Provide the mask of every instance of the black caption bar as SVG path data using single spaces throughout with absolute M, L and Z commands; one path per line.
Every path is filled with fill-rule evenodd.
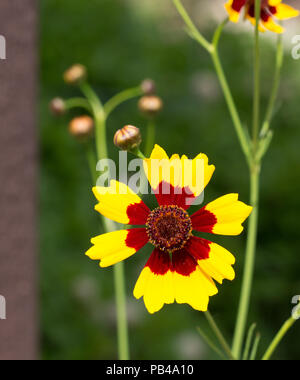
M 132 379 L 134 379 L 157 376 L 178 377 L 183 377 L 192 378 L 201 376 L 203 373 L 203 361 L 132 361 L 103 361 L 99 363 L 102 369 L 102 375 L 106 377 L 119 376 L 126 376 Z

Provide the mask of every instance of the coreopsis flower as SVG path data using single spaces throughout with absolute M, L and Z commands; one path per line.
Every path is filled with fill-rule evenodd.
M 282 3 L 282 0 L 261 0 L 261 7 L 260 22 L 259 29 L 262 31 L 269 30 L 276 33 L 281 33 L 285 30 L 273 20 L 274 18 L 279 20 L 283 20 L 299 16 L 299 11 L 288 5 Z M 229 17 L 232 22 L 238 22 L 241 13 L 244 12 L 244 18 L 250 20 L 253 25 L 256 25 L 255 10 L 255 0 L 230 0 L 224 5 L 228 12 Z
M 210 296 L 219 293 L 214 280 L 221 284 L 224 279 L 233 280 L 235 276 L 232 266 L 235 262 L 234 256 L 223 247 L 204 238 L 195 236 L 194 231 L 224 235 L 239 235 L 243 230 L 242 224 L 251 213 L 252 208 L 238 200 L 238 194 L 230 194 L 223 196 L 201 208 L 193 214 L 189 214 L 190 206 L 204 190 L 211 178 L 215 169 L 214 165 L 209 165 L 207 155 L 199 154 L 193 161 L 184 156 L 173 155 L 170 159 L 162 148 L 156 145 L 149 159 L 144 160 L 145 173 L 157 199 L 158 207 L 152 210 L 125 184 L 112 180 L 109 188 L 96 187 L 92 190 L 99 202 L 94 209 L 118 223 L 137 226 L 137 228 L 119 230 L 101 235 L 91 240 L 93 247 L 86 253 L 92 260 L 100 260 L 100 267 L 108 267 L 126 259 L 138 252 L 148 243 L 153 245 L 154 249 L 139 277 L 134 290 L 134 296 L 138 299 L 143 297 L 145 305 L 150 313 L 158 312 L 165 304 L 175 303 L 188 304 L 198 311 L 207 311 Z M 196 175 L 203 177 L 203 181 L 195 182 Z M 196 164 L 201 160 L 201 174 Z M 164 173 L 172 173 L 167 181 Z

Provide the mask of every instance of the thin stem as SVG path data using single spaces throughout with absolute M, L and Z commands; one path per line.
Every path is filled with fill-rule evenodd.
M 118 330 L 118 339 L 119 345 L 118 343 L 119 360 L 129 360 L 129 349 L 128 340 L 129 342 L 128 333 L 127 319 L 126 304 L 126 296 L 125 287 L 124 262 L 120 262 L 114 266 L 114 275 L 116 295 L 117 318 Z
M 237 319 L 233 343 L 233 355 L 238 358 L 240 358 L 247 320 L 252 286 L 255 261 L 255 257 L 257 238 L 258 215 L 259 199 L 260 175 L 260 165 L 254 165 L 251 171 L 250 191 L 251 205 L 253 206 L 253 210 L 249 218 L 249 222 L 247 242 L 246 253 L 246 259 L 244 269 L 244 274 L 241 293 Z
M 105 115 L 102 103 L 101 102 L 97 95 L 88 83 L 85 82 L 80 85 L 82 91 L 90 103 L 95 121 L 95 133 L 97 153 L 98 160 L 103 159 L 108 157 L 107 145 L 106 136 L 106 130 Z
M 254 332 L 256 328 L 256 324 L 252 324 L 249 330 L 247 338 L 244 352 L 243 356 L 243 360 L 247 360 L 248 359 L 251 345 Z
M 253 133 L 253 141 L 251 142 L 246 131 L 243 126 L 227 80 L 221 63 L 217 47 L 223 27 L 222 24 L 217 30 L 214 37 L 214 44 L 209 44 L 201 35 L 193 23 L 179 0 L 173 0 L 174 4 L 188 27 L 189 34 L 199 42 L 211 55 L 217 75 L 221 85 L 234 126 L 241 146 L 249 165 L 251 172 L 251 204 L 253 207 L 253 211 L 249 219 L 249 225 L 246 254 L 246 258 L 241 296 L 239 307 L 232 352 L 234 358 L 240 359 L 248 313 L 253 277 L 257 237 L 258 213 L 259 193 L 260 171 L 260 161 L 256 162 L 256 155 L 260 115 L 260 74 L 259 39 L 260 0 L 256 0 L 256 25 L 255 34 L 256 38 L 255 49 L 255 83 Z
M 155 139 L 156 130 L 155 129 L 155 124 L 153 120 L 149 120 L 147 128 L 147 133 L 146 142 L 145 153 L 146 157 L 149 157 L 152 151 L 154 145 Z
M 219 356 L 223 359 L 225 359 L 225 357 L 223 353 L 202 330 L 200 327 L 197 327 L 197 330 L 199 334 L 200 334 L 203 339 L 212 350 Z
M 118 328 L 118 351 L 120 360 L 129 360 L 129 347 L 128 330 L 126 306 L 125 275 L 124 277 L 124 262 L 114 265 L 115 296 L 116 295 L 117 324 Z M 101 102 L 97 95 L 87 82 L 80 85 L 82 91 L 85 95 L 91 106 L 95 122 L 96 140 L 97 156 L 98 160 L 103 159 L 108 157 L 106 130 L 106 116 Z M 115 223 L 101 215 L 105 232 L 113 232 L 116 228 Z
M 262 360 L 266 361 L 270 359 L 277 347 L 284 337 L 291 327 L 295 324 L 296 320 L 296 319 L 292 317 L 286 321 L 277 334 L 274 339 L 271 343 L 269 347 L 263 357 Z
M 250 151 L 249 142 L 247 136 L 245 132 L 240 118 L 232 95 L 221 63 L 217 49 L 215 49 L 211 54 L 217 75 L 221 85 L 224 95 L 236 132 L 243 151 L 249 163 L 250 161 Z
M 124 267 L 124 263 L 122 262 L 114 265 L 114 272 L 115 294 L 116 299 L 117 319 L 118 343 L 118 355 L 120 360 L 129 360 L 129 344 L 127 324 L 126 301 L 125 282 Z M 89 164 L 91 175 L 93 181 L 93 185 L 95 184 L 97 179 L 95 170 L 96 166 L 96 158 L 94 153 L 90 146 L 86 145 L 86 149 L 87 159 Z M 101 215 L 104 228 L 105 232 L 111 232 L 115 230 L 115 226 L 113 222 Z
M 104 110 L 106 117 L 107 119 L 111 113 L 121 104 L 130 99 L 141 96 L 143 94 L 142 90 L 140 86 L 134 88 L 128 89 L 119 93 L 110 99 L 104 106 Z
M 258 333 L 255 338 L 254 342 L 250 355 L 250 361 L 254 361 L 256 357 L 259 344 L 261 339 L 261 335 Z
M 98 96 L 92 88 L 87 82 L 84 82 L 80 84 L 80 88 L 83 93 L 86 97 L 90 103 L 94 111 L 95 112 L 96 112 L 98 118 L 104 118 L 104 111 L 103 106 Z
M 223 22 L 219 25 L 214 34 L 213 41 L 213 45 L 216 49 L 218 47 L 221 36 L 224 28 L 227 24 L 229 20 L 228 16 Z
M 92 110 L 90 104 L 86 99 L 82 98 L 71 98 L 67 100 L 65 100 L 65 102 L 66 108 L 69 110 L 75 108 L 83 108 L 88 112 L 92 112 Z
M 217 325 L 209 311 L 208 311 L 204 313 L 207 319 L 219 342 L 222 347 L 230 360 L 236 360 L 230 348 L 230 347 L 226 341 L 226 340 Z
M 96 168 L 97 162 L 95 153 L 90 143 L 88 141 L 85 145 L 86 154 L 92 179 L 93 185 L 93 186 L 96 184 L 97 178 Z
M 173 0 L 174 4 L 185 23 L 189 31 L 189 35 L 193 37 L 197 42 L 209 52 L 212 58 L 216 72 L 222 88 L 236 132 L 240 142 L 243 151 L 249 163 L 250 163 L 250 144 L 243 126 L 232 95 L 220 60 L 217 48 L 218 43 L 223 29 L 226 24 L 227 20 L 226 20 L 220 25 L 215 34 L 213 44 L 210 44 L 201 34 L 193 22 L 185 9 L 182 4 L 180 0 Z
M 263 127 L 261 133 L 261 137 L 262 137 L 266 136 L 269 130 L 270 126 L 274 113 L 275 106 L 278 94 L 280 82 L 280 78 L 283 62 L 284 55 L 282 34 L 281 33 L 278 37 L 277 47 L 276 60 L 276 65 L 274 78 L 273 85 L 269 102 L 264 122 Z
M 134 154 L 134 155 L 143 160 L 146 159 L 145 155 L 143 154 L 139 148 L 136 148 L 132 150 L 131 149 L 130 153 Z
M 181 2 L 181 0 L 173 0 L 173 2 L 179 13 L 185 22 L 192 37 L 197 40 L 200 44 L 202 46 L 209 52 L 213 51 L 213 46 L 205 39 L 193 22 Z
M 253 144 L 254 150 L 256 150 L 258 141 L 259 128 L 260 124 L 260 58 L 259 31 L 259 27 L 261 12 L 261 0 L 255 0 L 255 16 L 256 20 L 255 33 L 255 37 L 254 60 L 254 92 L 253 115 Z
M 256 18 L 255 37 L 255 51 L 254 74 L 255 78 L 254 83 L 254 96 L 253 119 L 253 134 L 252 138 L 254 160 L 250 168 L 250 200 L 253 210 L 249 220 L 249 226 L 247 239 L 246 258 L 239 306 L 233 344 L 233 354 L 238 358 L 240 358 L 246 327 L 252 288 L 255 262 L 256 247 L 257 241 L 258 217 L 259 194 L 260 180 L 260 162 L 259 164 L 255 162 L 257 147 L 260 118 L 260 62 L 259 39 L 259 27 L 261 11 L 261 0 L 255 0 L 255 14 Z

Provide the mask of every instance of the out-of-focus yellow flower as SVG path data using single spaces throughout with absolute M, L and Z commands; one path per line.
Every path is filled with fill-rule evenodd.
M 284 31 L 283 27 L 277 24 L 273 19 L 283 20 L 299 16 L 299 11 L 288 5 L 282 4 L 282 0 L 261 0 L 261 8 L 260 23 L 259 27 L 261 31 L 269 30 L 276 33 L 281 33 Z M 225 7 L 228 12 L 230 20 L 235 23 L 239 21 L 240 15 L 244 11 L 245 19 L 250 20 L 253 25 L 256 25 L 255 14 L 255 0 L 229 0 L 225 5 Z

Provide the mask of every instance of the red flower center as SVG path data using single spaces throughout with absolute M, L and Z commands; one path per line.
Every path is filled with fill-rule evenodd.
M 157 248 L 163 251 L 167 251 L 171 252 L 182 249 L 191 236 L 192 230 L 192 222 L 188 213 L 180 207 L 171 205 L 172 206 L 161 206 L 151 212 L 148 218 L 146 226 L 149 241 Z

